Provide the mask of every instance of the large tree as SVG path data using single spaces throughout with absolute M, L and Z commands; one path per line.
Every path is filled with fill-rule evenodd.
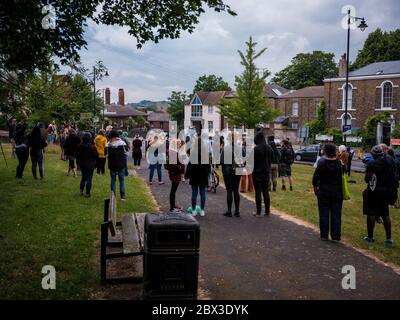
M 168 102 L 169 106 L 167 111 L 171 115 L 171 119 L 178 122 L 177 123 L 179 128 L 183 128 L 184 120 L 184 105 L 187 100 L 189 97 L 186 92 L 176 91 L 172 91 L 171 95 L 168 99 Z
M 364 66 L 375 62 L 396 60 L 400 60 L 400 28 L 394 31 L 388 32 L 384 32 L 378 28 L 377 30 L 369 34 L 364 44 L 363 49 L 359 52 L 355 61 L 351 66 L 352 70 L 360 68 Z
M 291 60 L 291 64 L 276 74 L 271 81 L 288 89 L 295 90 L 305 87 L 310 86 L 323 85 L 323 81 L 325 78 L 334 77 L 338 75 L 338 69 L 334 59 L 334 54 L 321 51 L 314 51 L 311 53 L 302 53 L 298 54 Z
M 41 68 L 47 64 L 46 54 L 50 53 L 59 58 L 62 63 L 67 63 L 73 61 L 79 61 L 79 51 L 87 45 L 84 36 L 84 31 L 89 20 L 107 25 L 127 26 L 130 35 L 136 40 L 138 49 L 148 41 L 156 42 L 165 38 L 178 38 L 182 29 L 192 33 L 206 5 L 218 12 L 225 11 L 232 15 L 236 14 L 221 0 L 191 0 L 181 1 L 161 0 L 157 1 L 139 0 L 73 0 L 75 1 L 57 0 L 48 1 L 42 0 L 1 0 L 0 5 L 0 62 L 6 69 L 30 71 Z
M 245 53 L 238 50 L 241 60 L 241 64 L 245 68 L 241 75 L 235 77 L 236 97 L 232 99 L 222 99 L 220 109 L 221 115 L 227 117 L 229 123 L 235 126 L 244 126 L 247 128 L 254 128 L 260 124 L 266 123 L 270 121 L 277 115 L 277 111 L 269 106 L 264 96 L 265 80 L 271 73 L 265 68 L 262 75 L 259 74 L 258 69 L 255 64 L 255 60 L 265 52 L 266 48 L 256 53 L 255 48 L 257 43 L 253 41 L 251 36 L 246 43 L 247 48 Z
M 223 78 L 215 75 L 201 75 L 197 80 L 194 87 L 194 92 L 203 91 L 231 91 L 231 88 L 230 88 L 228 83 L 223 80 Z

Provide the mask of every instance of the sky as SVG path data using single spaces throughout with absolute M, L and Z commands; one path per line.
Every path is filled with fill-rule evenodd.
M 136 49 L 136 40 L 128 34 L 128 28 L 100 25 L 90 22 L 84 35 L 88 45 L 86 50 L 81 51 L 82 62 L 87 67 L 94 65 L 95 61 L 101 60 L 108 67 L 109 77 L 97 84 L 98 88 L 111 88 L 111 102 L 117 101 L 118 88 L 125 88 L 125 102 L 137 102 L 143 100 L 166 100 L 173 90 L 192 92 L 196 79 L 203 74 L 213 74 L 220 76 L 234 88 L 234 78 L 243 71 L 237 49 L 245 51 L 245 43 L 251 35 L 258 44 L 257 49 L 267 48 L 266 52 L 255 62 L 259 68 L 266 68 L 273 74 L 286 67 L 297 53 L 318 50 L 334 53 L 336 62 L 346 50 L 346 30 L 341 24 L 346 15 L 342 12 L 343 6 L 350 5 L 354 7 L 356 16 L 364 17 L 369 27 L 363 33 L 358 29 L 351 30 L 351 43 L 350 60 L 354 60 L 369 33 L 379 28 L 389 31 L 400 27 L 400 0 L 395 0 L 269 0 L 225 0 L 238 15 L 233 17 L 226 13 L 217 13 L 209 9 L 199 18 L 200 22 L 193 33 L 181 32 L 181 38 L 161 40 L 158 44 L 148 43 L 141 49 Z

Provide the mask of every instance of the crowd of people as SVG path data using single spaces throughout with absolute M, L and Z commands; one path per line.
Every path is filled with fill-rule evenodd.
M 115 130 L 110 126 L 95 133 L 90 131 L 82 131 L 71 125 L 62 124 L 59 132 L 54 121 L 46 130 L 39 121 L 29 133 L 26 119 L 19 123 L 13 118 L 9 124 L 10 139 L 13 147 L 12 152 L 18 159 L 15 178 L 22 178 L 27 161 L 31 157 L 33 179 L 44 179 L 44 151 L 48 144 L 60 143 L 61 151 L 61 159 L 68 162 L 67 175 L 81 176 L 80 193 L 87 198 L 91 196 L 93 174 L 96 169 L 98 174 L 105 174 L 106 160 L 110 174 L 110 189 L 115 192 L 118 179 L 121 200 L 126 200 L 125 177 L 129 175 L 128 166 L 128 156 L 131 151 L 135 167 L 140 169 L 144 149 L 149 163 L 149 184 L 153 183 L 154 174 L 156 170 L 159 185 L 163 184 L 163 169 L 167 171 L 171 184 L 169 198 L 171 212 L 184 211 L 176 202 L 176 194 L 181 182 L 188 180 L 191 190 L 191 205 L 187 210 L 191 215 L 205 217 L 206 203 L 206 192 L 213 169 L 212 156 L 209 164 L 202 161 L 202 147 L 210 153 L 210 146 L 199 137 L 196 147 L 198 159 L 189 161 L 186 165 L 181 161 L 180 152 L 184 152 L 190 158 L 190 153 L 184 145 L 189 142 L 173 138 L 154 136 L 146 140 L 136 134 L 131 145 L 127 138 L 129 133 Z M 226 189 L 226 208 L 225 217 L 240 217 L 240 192 L 255 192 L 256 211 L 253 216 L 260 217 L 270 215 L 270 192 L 277 192 L 278 178 L 281 177 L 281 190 L 293 190 L 292 165 L 296 156 L 289 140 L 284 138 L 282 145 L 278 144 L 273 136 L 266 137 L 261 130 L 255 134 L 253 149 L 254 164 L 252 173 L 246 172 L 246 164 L 234 157 L 235 143 L 239 143 L 245 155 L 245 139 L 238 137 L 220 138 L 220 165 Z M 321 240 L 341 241 L 342 202 L 347 199 L 344 195 L 347 182 L 346 175 L 350 176 L 352 158 L 355 152 L 342 144 L 337 148 L 334 144 L 328 143 L 321 147 L 321 153 L 316 162 L 312 182 L 318 205 Z M 388 207 L 396 205 L 400 176 L 400 161 L 395 156 L 394 150 L 382 144 L 373 147 L 371 151 L 372 160 L 367 163 L 365 174 L 366 188 L 363 193 L 363 212 L 367 217 L 367 236 L 363 239 L 369 243 L 374 243 L 374 230 L 376 223 L 383 223 L 386 234 L 385 245 L 392 246 L 391 221 Z M 225 154 L 231 154 L 233 161 L 225 162 Z M 148 158 L 149 150 L 152 150 L 153 159 Z M 161 149 L 166 151 L 163 159 Z M 200 195 L 200 206 L 196 203 Z M 166 148 L 162 149 L 165 142 Z M 240 168 L 242 173 L 237 173 Z

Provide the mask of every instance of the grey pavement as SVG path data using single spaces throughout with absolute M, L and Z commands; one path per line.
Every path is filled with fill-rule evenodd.
M 200 268 L 201 288 L 210 299 L 400 299 L 400 275 L 390 268 L 366 256 L 352 248 L 339 243 L 320 241 L 318 233 L 311 229 L 283 219 L 274 214 L 265 218 L 257 218 L 252 215 L 255 210 L 254 202 L 241 197 L 241 218 L 227 218 L 221 215 L 226 211 L 225 189 L 219 187 L 216 194 L 207 193 L 206 216 L 198 218 L 201 228 Z M 169 192 L 170 186 L 168 176 L 163 172 L 165 185 L 154 184 L 150 186 L 152 192 L 162 211 L 169 210 Z M 356 290 L 346 290 L 342 289 L 342 268 L 347 265 L 355 266 L 356 273 Z M 189 183 L 181 183 L 177 193 L 177 202 L 185 208 L 189 206 L 191 193 Z M 148 181 L 148 168 L 143 168 L 137 173 Z

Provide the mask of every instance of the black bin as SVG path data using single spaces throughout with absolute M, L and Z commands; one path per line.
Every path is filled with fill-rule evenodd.
M 143 297 L 146 299 L 197 299 L 199 259 L 200 233 L 199 222 L 191 215 L 180 213 L 169 213 L 167 214 L 146 214 L 144 230 L 143 287 Z

